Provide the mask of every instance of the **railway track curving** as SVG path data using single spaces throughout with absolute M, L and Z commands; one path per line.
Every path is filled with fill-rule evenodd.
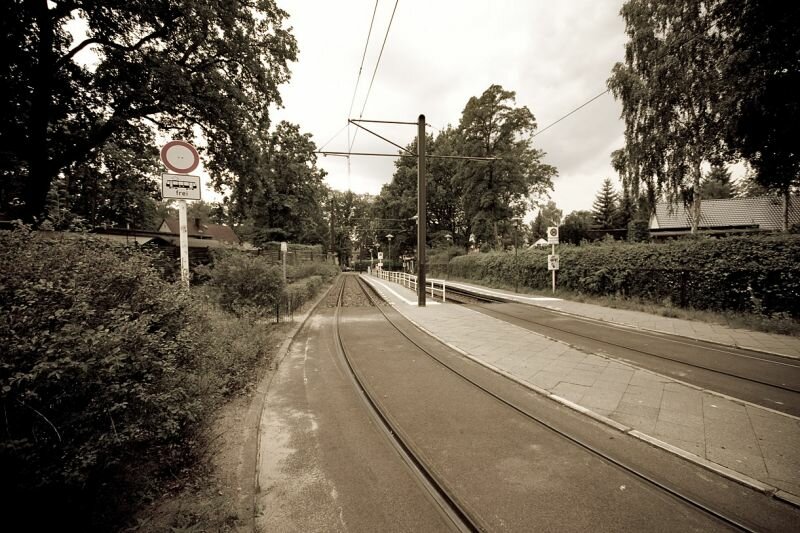
M 379 312 L 381 316 L 407 343 L 403 349 L 414 350 L 417 355 L 427 358 L 472 388 L 475 394 L 482 395 L 501 405 L 507 412 L 506 417 L 521 416 L 530 423 L 561 440 L 565 444 L 610 466 L 624 475 L 648 486 L 675 501 L 709 518 L 724 527 L 742 531 L 755 531 L 760 529 L 735 516 L 715 508 L 698 498 L 686 493 L 679 488 L 609 454 L 578 436 L 566 432 L 539 416 L 530 409 L 483 385 L 426 347 L 425 343 L 413 338 L 379 302 L 380 297 L 371 287 L 355 276 L 345 276 L 339 289 L 335 319 L 336 343 L 342 359 L 351 373 L 354 382 L 377 422 L 403 458 L 456 530 L 463 531 L 486 531 L 492 529 L 490 523 L 485 520 L 480 510 L 463 499 L 463 491 L 456 491 L 428 460 L 424 452 L 397 422 L 382 400 L 369 384 L 369 379 L 354 361 L 353 352 L 342 334 L 341 314 L 343 301 L 347 299 L 346 293 L 360 292 Z

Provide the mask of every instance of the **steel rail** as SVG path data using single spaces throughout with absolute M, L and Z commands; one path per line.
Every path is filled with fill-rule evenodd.
M 794 393 L 800 393 L 798 389 L 753 378 L 730 372 L 654 353 L 607 340 L 597 338 L 597 337 L 542 323 L 532 319 L 520 317 L 500 310 L 485 308 L 493 313 L 502 315 L 546 328 L 591 340 L 664 360 L 746 381 Z M 509 299 L 482 294 L 476 298 L 476 294 L 462 288 L 448 287 L 448 295 L 455 293 L 486 302 L 495 302 L 525 304 Z M 767 359 L 751 358 L 764 363 L 785 365 L 785 363 L 774 362 Z M 616 327 L 601 322 L 591 321 L 592 323 L 605 328 L 613 329 Z M 656 337 L 666 342 L 681 342 L 666 338 L 667 334 Z M 730 351 L 721 351 L 736 357 L 741 357 Z M 546 309 L 542 311 L 557 313 Z
M 535 416 L 523 408 L 493 392 L 452 367 L 423 347 L 402 330 L 374 300 L 373 296 L 363 286 L 363 281 L 359 279 L 359 285 L 367 296 L 390 324 L 404 337 L 421 351 L 462 379 L 496 400 L 505 405 L 544 428 L 549 430 L 590 453 L 625 472 L 661 490 L 670 496 L 725 524 L 742 531 L 755 533 L 756 530 L 751 528 L 737 520 L 718 511 L 668 485 L 641 471 L 618 460 L 579 438 L 559 429 L 547 422 Z M 373 288 L 369 285 L 372 292 L 377 298 L 381 298 Z
M 362 377 L 352 363 L 340 332 L 340 316 L 347 279 L 351 276 L 343 276 L 334 317 L 334 328 L 337 352 L 347 369 L 359 396 L 363 401 L 379 428 L 435 503 L 439 510 L 456 531 L 463 532 L 486 531 L 485 527 L 479 525 L 477 519 L 472 517 L 450 493 L 437 477 L 424 463 L 414 451 L 412 446 L 403 439 L 402 434 L 373 397 L 365 385 Z M 367 295 L 371 304 L 376 303 Z

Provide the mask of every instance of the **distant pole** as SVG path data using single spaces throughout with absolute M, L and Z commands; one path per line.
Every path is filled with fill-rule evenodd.
M 188 248 L 187 206 L 186 201 L 182 199 L 178 201 L 179 211 L 179 236 L 180 254 L 181 276 L 181 282 L 184 288 L 187 290 L 189 289 L 189 271 Z
M 556 270 L 552 270 L 552 293 L 555 294 L 556 290 Z M 555 244 L 553 244 L 551 250 L 551 254 L 555 256 Z
M 418 307 L 426 307 L 426 294 L 425 290 L 426 280 L 425 264 L 426 262 L 426 220 L 426 148 L 425 117 L 422 113 L 418 119 L 418 173 L 417 244 L 417 277 Z
M 335 264 L 335 233 L 334 229 L 335 225 L 335 217 L 334 213 L 335 209 L 334 197 L 335 196 L 331 195 L 330 200 L 330 253 L 331 259 Z

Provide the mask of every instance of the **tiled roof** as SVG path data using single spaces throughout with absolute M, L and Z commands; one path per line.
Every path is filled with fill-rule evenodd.
M 237 244 L 240 244 L 240 240 L 233 230 L 229 226 L 209 223 L 198 223 L 198 219 L 188 219 L 188 231 L 189 235 L 204 236 L 208 236 L 218 241 Z M 171 233 L 179 234 L 179 221 L 177 217 L 164 218 L 164 220 Z
M 781 230 L 783 226 L 783 201 L 780 197 L 768 196 L 760 197 L 721 199 L 710 199 L 701 201 L 701 215 L 700 228 L 707 228 L 741 226 L 756 226 L 762 230 Z M 672 205 L 666 202 L 659 202 L 656 206 L 656 211 L 650 222 L 650 229 L 677 229 L 690 228 L 690 213 L 682 204 Z M 793 197 L 790 205 L 789 218 L 789 225 L 800 224 L 800 198 Z

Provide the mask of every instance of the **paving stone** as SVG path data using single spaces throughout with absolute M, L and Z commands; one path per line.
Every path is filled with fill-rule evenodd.
M 600 388 L 590 388 L 583 396 L 581 400 L 581 404 L 596 412 L 600 409 L 607 412 L 602 414 L 610 413 L 617 409 L 622 398 L 622 393 L 616 391 Z
M 651 434 L 655 426 L 656 422 L 655 416 L 651 417 L 638 415 L 634 413 L 623 412 L 618 409 L 608 415 L 612 419 L 617 421 L 627 426 L 647 434 Z
M 705 435 L 703 425 L 697 426 L 685 425 L 669 421 L 659 415 L 654 430 L 654 436 L 659 438 L 666 437 L 705 445 Z
M 587 389 L 587 387 L 562 381 L 557 384 L 550 392 L 575 403 L 579 403 Z
M 581 385 L 586 387 L 590 387 L 596 382 L 597 378 L 597 373 L 577 370 L 573 370 L 568 373 L 564 379 L 564 381 L 574 384 Z
M 561 380 L 562 376 L 551 372 L 542 371 L 542 372 L 537 373 L 529 378 L 529 381 L 537 386 L 545 389 L 550 390 L 558 384 Z
M 654 430 L 652 436 L 667 443 L 694 454 L 705 459 L 706 455 L 706 448 L 704 442 L 692 441 L 688 441 L 677 438 L 671 434 L 660 434 Z
M 659 409 L 658 408 L 627 402 L 623 396 L 615 412 L 618 412 L 633 415 L 652 420 L 653 424 L 657 421 Z
M 711 445 L 707 440 L 706 447 L 706 458 L 709 460 L 750 476 L 759 479 L 765 479 L 768 474 L 763 458 L 757 453 L 750 454 L 734 448 L 734 450 Z

